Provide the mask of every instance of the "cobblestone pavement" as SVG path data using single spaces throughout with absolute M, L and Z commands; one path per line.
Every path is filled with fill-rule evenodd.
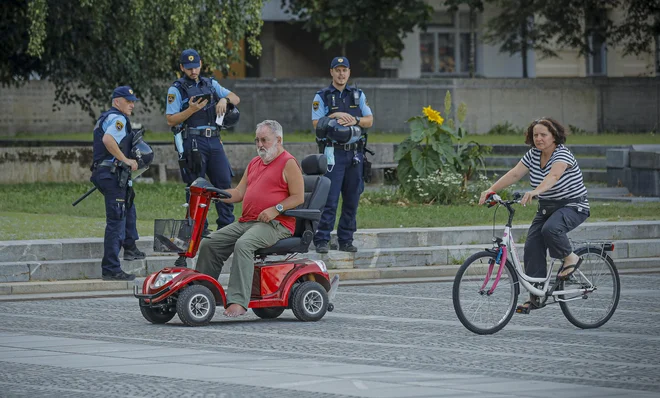
M 465 329 L 456 318 L 451 301 L 451 283 L 429 283 L 341 287 L 335 301 L 335 310 L 317 323 L 299 323 L 288 310 L 277 320 L 264 321 L 251 314 L 238 320 L 228 320 L 218 313 L 209 327 L 185 328 L 176 317 L 167 325 L 151 325 L 144 320 L 133 297 L 4 302 L 0 307 L 0 397 L 151 397 L 155 396 L 214 397 L 335 397 L 346 396 L 373 397 L 587 397 L 658 397 L 660 386 L 660 274 L 621 276 L 622 294 L 618 309 L 609 323 L 596 330 L 578 330 L 566 320 L 556 305 L 526 315 L 515 315 L 507 327 L 493 336 L 478 336 Z

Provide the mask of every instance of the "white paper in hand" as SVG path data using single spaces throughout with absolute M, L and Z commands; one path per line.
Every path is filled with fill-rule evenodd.
M 224 114 L 220 115 L 219 114 L 216 118 L 216 121 L 215 121 L 218 126 L 222 126 L 223 121 L 224 117 Z

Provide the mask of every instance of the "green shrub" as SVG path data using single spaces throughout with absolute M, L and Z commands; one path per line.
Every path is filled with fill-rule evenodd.
M 517 135 L 524 136 L 525 132 L 525 128 L 514 126 L 511 122 L 506 121 L 506 122 L 497 124 L 490 129 L 487 134 L 492 135 Z

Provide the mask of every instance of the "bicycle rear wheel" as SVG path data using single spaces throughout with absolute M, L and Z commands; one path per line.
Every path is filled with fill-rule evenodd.
M 496 279 L 499 267 L 495 262 L 496 254 L 488 251 L 481 251 L 469 257 L 459 269 L 455 277 L 453 288 L 453 305 L 458 318 L 465 327 L 476 334 L 492 334 L 500 330 L 508 323 L 515 311 L 519 290 L 517 283 L 517 276 L 510 262 L 506 262 L 496 288 L 491 294 L 488 293 Z
M 558 290 L 581 288 L 589 288 L 585 294 L 579 293 L 568 295 L 559 295 L 557 298 L 572 301 L 560 301 L 561 310 L 569 322 L 582 329 L 597 328 L 606 323 L 613 315 L 618 305 L 620 293 L 620 281 L 617 269 L 612 259 L 599 247 L 581 247 L 574 252 L 584 260 L 580 267 L 568 280 L 563 282 L 558 286 Z

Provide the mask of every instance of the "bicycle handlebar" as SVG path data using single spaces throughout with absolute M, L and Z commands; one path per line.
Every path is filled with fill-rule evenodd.
M 523 195 L 519 192 L 515 192 L 512 200 L 504 201 L 500 196 L 493 192 L 493 193 L 486 197 L 486 202 L 489 208 L 494 206 L 497 204 L 504 205 L 508 205 L 520 203 Z

